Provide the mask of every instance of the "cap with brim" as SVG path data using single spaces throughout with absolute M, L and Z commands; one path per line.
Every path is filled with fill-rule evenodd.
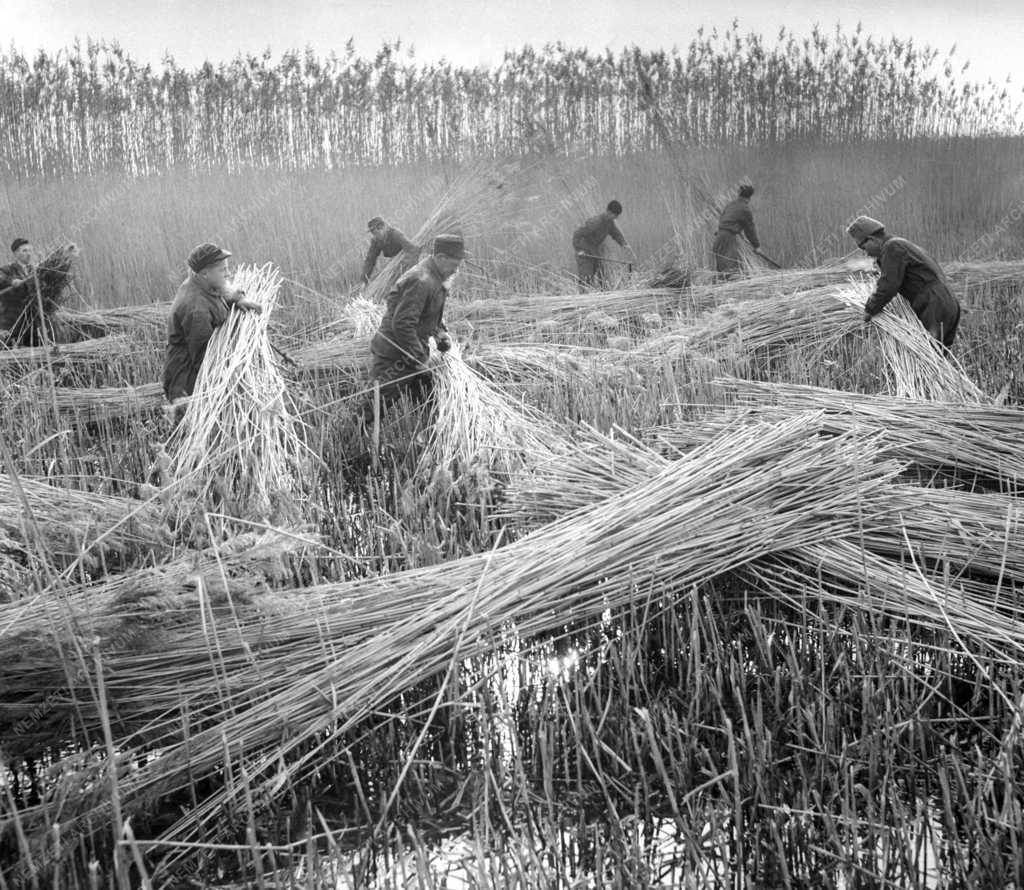
M 212 243 L 203 243 L 194 248 L 188 256 L 188 265 L 192 271 L 199 272 L 206 268 L 231 256 L 232 254 Z
M 884 230 L 884 224 L 875 219 L 865 216 L 860 216 L 849 225 L 847 232 L 855 241 L 859 242 Z
M 446 234 L 437 236 L 434 240 L 433 245 L 433 252 L 436 254 L 443 254 L 456 259 L 462 259 L 469 255 L 465 248 L 464 240 L 461 236 Z
M 380 226 L 385 226 L 386 224 L 384 219 L 380 217 L 374 217 L 368 221 L 367 225 L 368 229 L 373 229 Z
M 22 238 L 16 238 L 13 242 L 11 246 L 11 253 L 15 252 L 21 248 L 21 247 L 30 243 L 28 239 Z

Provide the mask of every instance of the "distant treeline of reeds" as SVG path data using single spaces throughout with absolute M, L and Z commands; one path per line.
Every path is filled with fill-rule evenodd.
M 697 32 L 684 51 L 594 51 L 558 44 L 510 51 L 493 67 L 460 68 L 446 62 L 422 63 L 398 44 L 386 44 L 371 58 L 360 57 L 350 43 L 341 55 L 289 52 L 275 62 L 268 53 L 184 68 L 168 56 L 159 67 L 140 63 L 115 44 L 89 41 L 51 55 L 41 51 L 31 58 L 13 49 L 0 54 L 0 152 L 8 175 L 57 174 L 114 169 L 145 173 L 180 165 L 192 168 L 264 166 L 292 169 L 517 155 L 537 150 L 616 155 L 650 149 L 660 141 L 648 110 L 653 99 L 671 136 L 686 145 L 757 144 L 796 140 L 849 141 L 1021 133 L 1021 95 L 990 81 L 983 84 L 964 79 L 969 69 L 959 58 L 894 37 L 880 38 L 838 27 L 831 33 L 816 27 L 806 38 L 784 30 L 773 40 L 737 30 Z

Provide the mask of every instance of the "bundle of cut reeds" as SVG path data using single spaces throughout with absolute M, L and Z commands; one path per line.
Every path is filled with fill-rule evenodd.
M 642 342 L 639 348 L 648 353 L 685 353 L 692 350 L 705 354 L 749 354 L 758 350 L 785 349 L 790 353 L 801 348 L 817 354 L 826 346 L 849 336 L 871 337 L 877 340 L 886 374 L 885 384 L 893 394 L 915 398 L 973 403 L 986 402 L 986 397 L 968 377 L 954 357 L 941 347 L 925 330 L 902 297 L 898 296 L 869 322 L 865 324 L 863 307 L 873 288 L 869 282 L 851 282 L 842 286 L 826 286 L 792 294 L 770 301 L 736 301 L 706 313 L 691 323 L 680 323 L 668 331 Z
M 433 352 L 428 363 L 433 378 L 434 418 L 428 448 L 423 458 L 432 465 L 474 473 L 479 477 L 497 473 L 506 478 L 535 460 L 548 458 L 559 450 L 563 437 L 552 421 L 512 398 L 495 384 L 475 371 L 463 360 L 461 347 L 456 340 L 448 353 Z
M 445 187 L 436 206 L 411 239 L 426 255 L 434 238 L 440 234 L 457 233 L 466 238 L 478 236 L 483 233 L 493 233 L 511 221 L 513 210 L 513 189 L 508 186 L 518 171 L 518 165 L 478 161 L 467 166 Z M 365 293 L 366 299 L 376 303 L 382 302 L 399 276 L 404 259 L 400 254 L 387 262 L 384 267 L 368 284 Z
M 740 417 L 762 421 L 819 411 L 823 429 L 838 434 L 856 428 L 876 431 L 883 437 L 882 452 L 914 468 L 925 479 L 937 474 L 942 480 L 1012 492 L 1024 486 L 1024 444 L 1017 433 L 1024 423 L 1024 412 L 1016 408 L 979 404 L 915 400 L 775 382 L 759 382 L 723 376 L 713 382 L 724 387 L 726 397 L 719 409 L 704 408 L 701 416 L 685 424 L 658 427 L 646 433 L 644 439 L 672 450 L 685 450 L 722 433 Z
M 61 569 L 76 563 L 93 571 L 107 564 L 130 563 L 141 558 L 166 552 L 169 542 L 160 511 L 149 502 L 55 486 L 43 481 L 0 474 L 0 530 L 43 563 Z
M 251 520 L 263 519 L 279 525 L 290 525 L 298 521 L 304 511 L 305 471 L 310 456 L 303 441 L 302 431 L 268 337 L 268 328 L 281 280 L 279 272 L 271 265 L 239 268 L 233 284 L 245 291 L 247 299 L 263 306 L 262 314 L 232 310 L 225 324 L 216 330 L 210 340 L 187 412 L 166 446 L 172 456 L 171 473 L 178 508 L 211 509 Z
M 100 365 L 110 363 L 141 348 L 125 335 L 114 335 L 89 340 L 50 346 L 26 346 L 0 350 L 0 369 L 46 366 L 50 364 L 75 366 L 80 365 Z
M 171 305 L 170 301 L 142 305 L 126 306 L 97 309 L 80 309 L 62 308 L 56 311 L 54 318 L 70 330 L 85 338 L 92 338 L 116 334 L 129 334 L 142 331 L 150 334 L 163 335 Z

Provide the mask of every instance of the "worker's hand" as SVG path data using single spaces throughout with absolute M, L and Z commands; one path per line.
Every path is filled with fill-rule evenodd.
M 450 335 L 447 333 L 439 333 L 436 338 L 436 345 L 439 352 L 444 353 L 448 352 L 452 346 L 452 341 Z
M 581 250 L 576 251 L 576 252 L 578 256 L 585 256 L 587 251 Z
M 25 279 L 17 278 L 11 278 L 10 281 L 10 287 L 14 287 L 24 283 Z
M 235 306 L 242 311 L 252 311 L 262 315 L 263 307 L 261 304 L 242 298 L 235 301 Z
M 864 320 L 865 324 L 870 323 L 873 317 L 871 313 L 866 311 L 865 310 L 864 316 Z

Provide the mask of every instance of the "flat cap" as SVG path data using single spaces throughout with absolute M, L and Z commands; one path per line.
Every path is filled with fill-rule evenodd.
M 188 256 L 188 265 L 195 273 L 231 256 L 232 254 L 212 243 L 206 242 L 195 247 Z
M 368 229 L 373 229 L 379 226 L 385 226 L 386 224 L 385 220 L 378 216 L 376 216 L 369 220 L 367 224 Z
M 848 234 L 857 242 L 884 230 L 884 224 L 868 216 L 859 216 L 851 223 L 847 229 Z
M 462 236 L 455 234 L 443 234 L 438 236 L 434 239 L 433 246 L 433 252 L 436 254 L 443 254 L 456 259 L 462 259 L 468 255 L 465 246 Z
M 30 243 L 28 239 L 19 237 L 14 240 L 11 245 L 11 253 L 15 252 L 21 247 L 25 245 Z

